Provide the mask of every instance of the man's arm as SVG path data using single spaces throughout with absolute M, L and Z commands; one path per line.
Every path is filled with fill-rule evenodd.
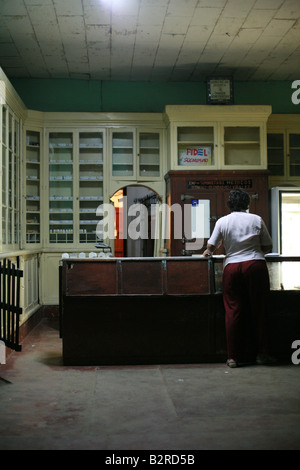
M 208 257 L 212 256 L 212 255 L 216 248 L 215 246 L 211 244 L 207 244 L 207 248 L 206 249 L 203 253 L 203 256 Z

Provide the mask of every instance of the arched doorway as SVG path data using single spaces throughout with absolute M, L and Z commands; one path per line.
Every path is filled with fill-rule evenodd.
M 161 201 L 160 196 L 150 188 L 146 186 L 132 184 L 122 187 L 111 196 L 110 201 L 114 204 L 115 212 L 115 224 L 114 255 L 117 257 L 145 257 L 158 256 L 160 247 L 158 245 L 160 242 L 159 237 L 156 236 L 158 219 L 156 207 Z

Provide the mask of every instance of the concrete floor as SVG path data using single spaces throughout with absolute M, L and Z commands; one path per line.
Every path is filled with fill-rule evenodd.
M 286 364 L 269 367 L 254 365 L 231 370 L 223 364 L 180 365 L 116 367 L 63 367 L 61 353 L 62 343 L 58 333 L 57 323 L 53 320 L 43 320 L 24 341 L 22 353 L 12 353 L 5 365 L 0 365 L 0 450 L 53 450 L 57 449 L 76 450 L 160 450 L 279 449 L 300 450 L 300 365 Z

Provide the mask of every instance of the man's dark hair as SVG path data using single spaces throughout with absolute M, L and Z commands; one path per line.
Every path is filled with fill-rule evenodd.
M 230 192 L 229 197 L 227 203 L 228 209 L 229 207 L 230 212 L 237 212 L 244 211 L 248 209 L 250 204 L 250 197 L 248 193 L 242 189 L 235 189 Z

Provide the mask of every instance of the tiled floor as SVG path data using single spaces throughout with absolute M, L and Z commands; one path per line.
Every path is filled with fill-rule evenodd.
M 264 366 L 252 366 L 230 369 L 223 364 L 216 364 L 115 367 L 63 367 L 62 362 L 62 346 L 56 322 L 44 319 L 26 339 L 21 353 L 14 353 L 0 369 L 0 450 L 17 449 L 50 450 L 58 449 L 141 450 L 277 449 L 300 449 L 300 365 L 287 364 L 270 367 Z

